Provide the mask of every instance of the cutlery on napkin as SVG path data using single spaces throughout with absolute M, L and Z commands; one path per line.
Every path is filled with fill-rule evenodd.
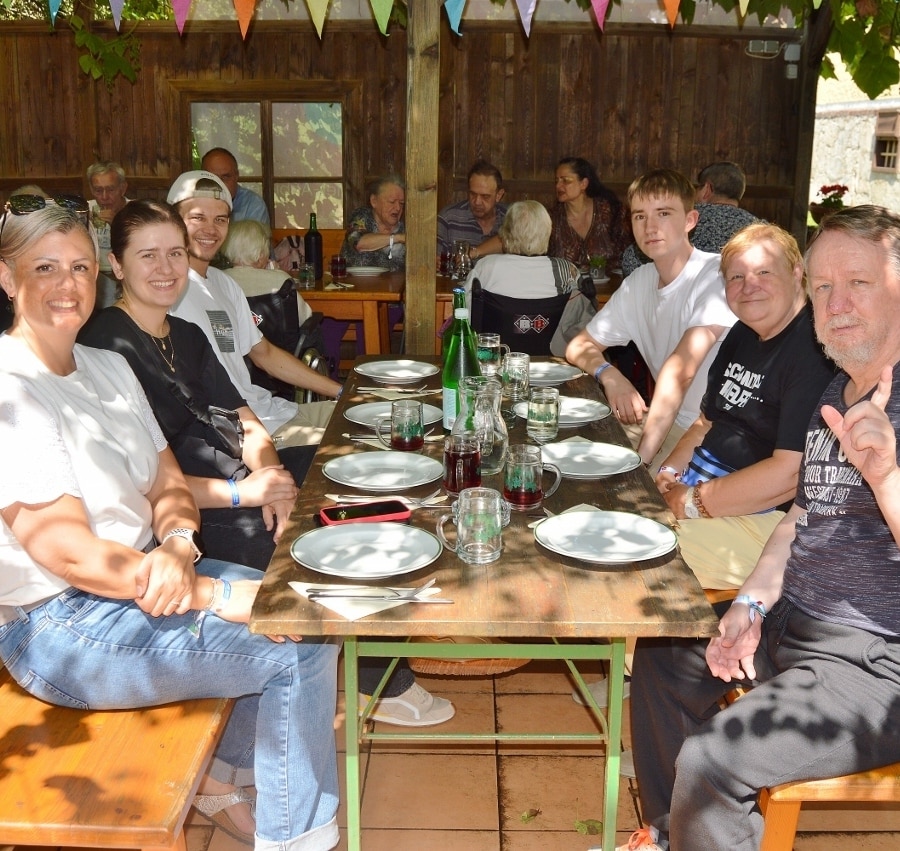
M 430 587 L 421 591 L 418 596 L 412 598 L 359 596 L 349 597 L 336 596 L 341 590 L 353 594 L 365 590 L 367 586 L 351 585 L 340 585 L 328 586 L 328 594 L 321 593 L 322 585 L 292 581 L 287 584 L 298 594 L 322 605 L 348 620 L 352 621 L 408 603 L 417 603 L 436 602 L 433 598 L 441 592 L 440 588 Z M 378 588 L 382 592 L 392 591 L 402 593 L 417 590 L 412 588 Z M 441 602 L 452 603 L 450 599 Z M 317 589 L 320 593 L 316 595 Z
M 391 447 L 384 446 L 378 438 L 368 434 L 359 434 L 343 433 L 342 436 L 346 439 L 356 442 L 360 442 L 377 448 L 390 449 Z M 444 434 L 440 435 L 429 435 L 424 438 L 426 443 L 434 443 L 444 441 Z
M 325 493 L 325 497 L 337 503 L 347 503 L 370 502 L 386 500 L 397 500 L 412 508 L 430 507 L 446 501 L 448 496 L 438 491 L 424 498 L 411 498 L 398 495 L 391 495 L 373 494 L 369 495 L 357 494 L 345 494 Z

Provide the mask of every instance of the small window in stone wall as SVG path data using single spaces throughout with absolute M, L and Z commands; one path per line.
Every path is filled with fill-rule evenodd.
M 896 173 L 900 170 L 900 109 L 890 111 L 882 111 L 877 113 L 873 162 L 872 171 Z

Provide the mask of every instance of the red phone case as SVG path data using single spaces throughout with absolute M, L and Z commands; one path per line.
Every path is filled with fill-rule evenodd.
M 409 520 L 411 516 L 411 510 L 403 503 L 396 500 L 382 500 L 369 503 L 359 503 L 333 506 L 319 510 L 319 517 L 322 524 L 327 526 L 363 522 L 384 522 L 389 521 L 404 522 Z M 367 509 L 372 513 L 359 515 Z

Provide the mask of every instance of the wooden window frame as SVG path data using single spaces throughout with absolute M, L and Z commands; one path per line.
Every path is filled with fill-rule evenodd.
M 168 82 L 179 98 L 179 149 L 185 163 L 191 163 L 191 107 L 194 102 L 260 102 L 262 111 L 261 120 L 263 160 L 264 165 L 262 178 L 263 196 L 268 206 L 274 203 L 274 191 L 275 179 L 271 169 L 265 169 L 265 163 L 271 160 L 273 148 L 271 102 L 336 102 L 342 105 L 342 185 L 346 218 L 350 199 L 360 197 L 364 192 L 364 180 L 362 171 L 364 134 L 359 124 L 362 113 L 362 80 L 334 81 L 315 80 L 293 81 L 274 80 L 234 81 L 210 80 L 206 81 L 174 79 Z
M 880 173 L 896 174 L 900 173 L 900 109 L 879 111 L 876 115 L 876 124 L 872 163 L 872 171 Z M 885 159 L 890 159 L 892 164 L 886 164 Z

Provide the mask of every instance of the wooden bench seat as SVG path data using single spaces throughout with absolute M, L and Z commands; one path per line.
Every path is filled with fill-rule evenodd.
M 231 711 L 233 700 L 205 699 L 133 711 L 79 711 L 43 703 L 19 688 L 4 668 L 0 672 L 0 844 L 149 849 L 185 849 L 183 824 L 198 786 Z
M 815 802 L 858 803 L 900 802 L 900 762 L 877 769 L 833 778 L 783 784 L 763 791 L 760 796 L 760 805 L 765 817 L 764 833 L 759 851 L 792 851 L 802 804 Z

